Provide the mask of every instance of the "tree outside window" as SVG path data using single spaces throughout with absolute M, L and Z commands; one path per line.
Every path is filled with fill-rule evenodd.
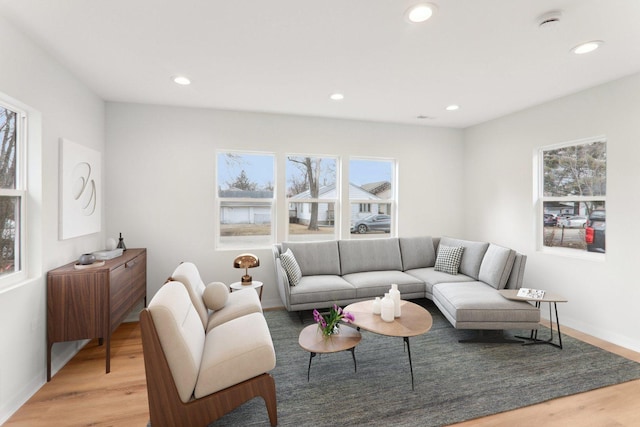
M 287 186 L 286 191 L 289 221 L 287 239 L 296 241 L 307 240 L 324 240 L 335 237 L 335 226 L 337 219 L 336 204 L 338 195 L 336 177 L 337 159 L 330 157 L 321 157 L 288 155 L 286 166 L 286 178 Z
M 549 247 L 563 247 L 605 253 L 606 214 L 606 141 L 603 137 L 541 149 L 541 161 L 542 179 L 541 188 L 543 235 L 543 245 Z
M 0 277 L 16 272 L 21 270 L 21 230 L 23 219 L 21 215 L 25 191 L 19 178 L 20 174 L 20 122 L 21 114 L 11 108 L 0 104 L 0 245 Z

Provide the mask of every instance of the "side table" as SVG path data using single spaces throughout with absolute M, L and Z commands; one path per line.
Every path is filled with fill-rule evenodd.
M 305 327 L 301 332 L 299 336 L 299 344 L 302 348 L 310 353 L 307 376 L 309 382 L 310 371 L 312 359 L 319 353 L 334 353 L 342 351 L 350 351 L 354 362 L 354 369 L 357 373 L 357 364 L 354 351 L 356 346 L 361 340 L 361 335 L 359 331 L 353 328 L 343 325 L 342 326 L 339 333 L 326 338 L 319 330 L 317 324 L 313 324 Z
M 254 280 L 249 284 L 244 284 L 241 282 L 235 282 L 230 285 L 231 292 L 233 292 L 233 290 L 250 289 L 255 289 L 258 291 L 260 302 L 262 297 L 263 282 Z
M 526 343 L 523 345 L 542 344 L 548 344 L 563 349 L 562 340 L 560 328 L 560 324 L 558 316 L 557 303 L 561 303 L 568 302 L 568 300 L 561 296 L 547 292 L 545 292 L 543 298 L 536 299 L 536 298 L 521 297 L 517 296 L 518 290 L 516 289 L 503 289 L 498 292 L 504 297 L 511 300 L 525 301 L 534 302 L 537 309 L 540 308 L 541 301 L 549 304 L 549 321 L 550 337 L 546 340 L 538 339 L 538 330 L 532 330 L 529 337 L 518 337 L 530 340 L 531 341 Z M 556 327 L 558 335 L 558 343 L 555 343 L 553 339 L 553 329 L 552 304 L 555 312 Z

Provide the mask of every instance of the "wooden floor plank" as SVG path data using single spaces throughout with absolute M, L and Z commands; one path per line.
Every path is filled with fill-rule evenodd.
M 112 337 L 111 373 L 104 374 L 104 346 L 97 346 L 97 339 L 88 344 L 3 425 L 7 427 L 96 426 L 136 426 L 145 427 L 149 419 L 145 375 L 139 324 L 135 323 L 123 323 Z M 530 427 L 555 427 L 620 426 L 631 427 L 640 425 L 638 405 L 640 401 L 640 379 L 622 384 L 561 398 L 535 405 L 456 424 L 455 427 Z M 640 353 L 623 348 L 563 326 L 563 333 L 640 363 Z

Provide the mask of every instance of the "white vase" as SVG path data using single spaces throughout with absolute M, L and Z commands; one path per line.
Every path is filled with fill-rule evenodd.
M 401 307 L 400 303 L 401 299 L 397 284 L 392 284 L 389 292 L 389 296 L 390 296 L 394 303 L 394 317 L 401 317 Z
M 388 322 L 393 322 L 394 318 L 394 304 L 391 298 L 387 292 L 381 302 L 381 316 L 383 321 Z
M 373 314 L 381 315 L 381 301 L 380 297 L 375 297 L 373 304 Z

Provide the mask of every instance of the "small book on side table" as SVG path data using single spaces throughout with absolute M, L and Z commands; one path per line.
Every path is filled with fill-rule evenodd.
M 520 288 L 518 291 L 517 296 L 519 297 L 535 299 L 540 299 L 544 298 L 545 291 L 543 290 L 527 288 Z

